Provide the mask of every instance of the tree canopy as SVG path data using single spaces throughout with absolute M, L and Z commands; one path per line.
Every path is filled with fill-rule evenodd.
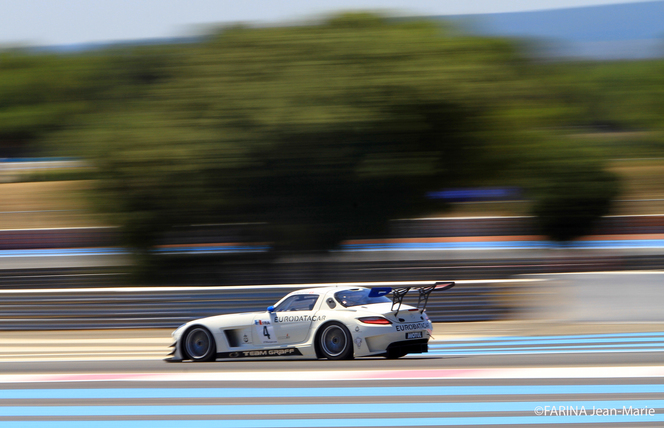
M 426 192 L 442 188 L 493 184 L 518 185 L 530 190 L 541 219 L 556 211 L 558 196 L 579 190 L 580 195 L 592 193 L 603 199 L 586 211 L 585 196 L 571 202 L 592 219 L 606 213 L 617 183 L 597 162 L 578 162 L 568 169 L 564 164 L 580 152 L 556 145 L 555 127 L 569 124 L 571 101 L 552 92 L 540 68 L 523 56 L 518 45 L 505 39 L 470 36 L 446 25 L 425 20 L 396 20 L 370 14 L 345 14 L 312 25 L 266 28 L 227 27 L 200 43 L 69 59 L 65 61 L 101 62 L 88 73 L 77 73 L 82 93 L 71 91 L 55 76 L 49 85 L 65 87 L 56 97 L 58 109 L 72 108 L 77 121 L 45 139 L 70 154 L 87 156 L 98 169 L 96 195 L 99 208 L 124 229 L 127 245 L 147 253 L 165 233 L 177 226 L 206 223 L 253 222 L 266 224 L 264 238 L 277 248 L 300 250 L 331 249 L 343 239 L 380 234 L 389 219 L 434 213 L 445 207 L 426 198 Z M 588 220 L 581 226 L 562 233 L 555 222 L 543 227 L 554 238 L 569 239 L 588 231 Z M 0 127 L 0 138 L 36 129 L 28 125 L 10 132 L 11 127 Z M 62 122 L 55 116 L 42 122 L 56 126 Z M 551 156 L 563 151 L 573 156 Z M 30 88 L 36 94 L 49 93 Z M 63 101 L 72 98 L 73 107 Z

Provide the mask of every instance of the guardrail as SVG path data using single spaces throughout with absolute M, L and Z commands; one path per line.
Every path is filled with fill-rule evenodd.
M 469 218 L 435 218 L 394 220 L 390 222 L 391 233 L 384 238 L 395 239 L 450 238 L 502 236 L 506 237 L 538 235 L 533 217 L 471 217 Z M 68 228 L 0 230 L 0 249 L 98 247 L 117 246 L 120 240 L 120 230 L 115 227 L 80 227 Z M 180 227 L 170 232 L 160 243 L 165 246 L 210 245 L 220 245 L 220 243 L 239 243 L 243 245 L 260 240 L 262 223 L 240 223 L 234 224 Z M 644 215 L 640 216 L 609 216 L 601 218 L 592 234 L 597 235 L 633 235 L 633 239 L 638 239 L 641 234 L 644 239 L 652 239 L 652 235 L 664 234 L 664 215 Z M 5 211 L 0 214 L 16 214 L 46 211 Z
M 192 319 L 228 313 L 263 311 L 292 290 L 317 286 L 328 286 L 334 284 L 298 284 L 296 285 L 205 287 L 133 287 L 73 289 L 24 289 L 0 290 L 0 330 L 25 330 L 111 328 L 172 328 Z M 495 280 L 457 281 L 457 286 L 451 290 L 431 294 L 427 309 L 428 316 L 435 322 L 456 321 L 483 321 L 504 318 L 510 310 L 504 297 L 519 282 L 536 280 Z M 423 282 L 402 282 L 382 285 L 422 284 Z M 403 303 L 409 303 L 409 299 L 417 299 L 415 295 L 406 297 Z M 377 283 L 354 283 L 353 285 L 380 285 Z

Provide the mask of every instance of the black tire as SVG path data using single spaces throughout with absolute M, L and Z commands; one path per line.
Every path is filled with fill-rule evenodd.
M 207 328 L 200 326 L 194 326 L 186 332 L 183 338 L 183 353 L 190 359 L 196 362 L 205 362 L 215 360 L 216 354 L 216 345 L 213 337 L 211 333 Z
M 338 322 L 331 322 L 322 326 L 317 337 L 317 349 L 322 357 L 333 360 L 353 359 L 353 347 L 352 336 L 346 327 L 342 324 Z

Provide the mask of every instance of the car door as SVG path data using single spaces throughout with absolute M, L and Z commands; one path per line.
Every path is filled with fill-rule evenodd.
M 265 346 L 274 345 L 302 343 L 307 339 L 311 326 L 313 320 L 317 311 L 317 302 L 320 296 L 316 294 L 297 294 L 289 297 L 276 306 L 272 312 L 267 312 L 255 318 L 254 323 L 255 330 L 254 331 L 256 342 Z

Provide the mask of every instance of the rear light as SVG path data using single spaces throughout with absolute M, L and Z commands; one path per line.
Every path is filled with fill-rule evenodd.
M 382 317 L 363 317 L 357 319 L 363 323 L 370 324 L 384 325 L 388 325 L 392 324 L 392 322 Z
M 407 311 L 411 312 L 415 311 L 419 311 L 419 309 L 415 308 L 414 309 L 410 309 Z

